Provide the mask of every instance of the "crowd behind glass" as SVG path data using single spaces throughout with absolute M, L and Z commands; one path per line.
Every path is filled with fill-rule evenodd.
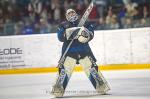
M 40 34 L 55 33 L 59 24 L 63 21 L 65 20 L 65 13 L 66 9 L 70 8 L 74 8 L 79 15 L 80 18 L 83 14 L 86 8 L 88 7 L 90 0 L 0 0 L 0 36 L 7 35 L 17 35 L 36 34 Z M 133 28 L 146 27 L 150 27 L 150 0 L 96 0 L 94 7 L 89 17 L 88 22 L 91 22 L 94 26 L 96 31 L 97 30 L 103 30 L 118 29 Z

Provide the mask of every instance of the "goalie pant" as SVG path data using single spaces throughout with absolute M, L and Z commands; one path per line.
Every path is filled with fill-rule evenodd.
M 56 83 L 53 88 L 52 91 L 52 93 L 57 93 L 54 95 L 59 96 L 63 96 L 65 90 L 72 73 L 74 66 L 79 63 L 83 66 L 84 66 L 84 69 L 90 80 L 95 88 L 96 88 L 96 81 L 93 79 L 95 79 L 90 73 L 92 69 L 89 68 L 94 68 L 98 73 L 98 68 L 96 64 L 96 60 L 92 52 L 90 47 L 89 46 L 88 42 L 93 39 L 94 34 L 94 30 L 92 25 L 88 23 L 85 23 L 84 27 L 85 27 L 92 33 L 93 33 L 90 37 L 89 41 L 86 43 L 82 43 L 77 40 L 78 39 L 74 40 L 74 41 L 67 53 L 65 57 L 65 60 L 59 68 L 58 79 L 57 77 Z M 66 48 L 70 42 L 72 40 L 67 40 L 66 36 L 65 35 L 65 30 L 68 28 L 77 26 L 78 22 L 71 23 L 67 21 L 65 22 L 63 22 L 59 27 L 57 32 L 58 38 L 62 43 L 63 41 L 62 54 L 62 56 Z M 63 94 L 58 94 L 61 92 Z M 86 61 L 84 60 L 85 58 L 86 60 Z M 58 86 L 59 86 L 60 86 L 59 89 Z M 89 58 L 90 56 L 90 60 Z M 57 91 L 57 87 L 58 89 Z M 63 90 L 60 90 L 61 89 Z

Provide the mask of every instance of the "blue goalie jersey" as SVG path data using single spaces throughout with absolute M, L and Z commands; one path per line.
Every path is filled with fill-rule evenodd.
M 92 34 L 91 36 L 90 34 L 90 38 L 88 42 L 84 43 L 79 42 L 78 39 L 75 39 L 71 46 L 70 47 L 66 55 L 67 56 L 69 56 L 78 60 L 80 58 L 84 58 L 85 56 L 89 56 L 93 58 L 93 60 L 97 61 L 96 60 L 94 56 L 88 43 L 89 41 L 93 39 L 94 35 L 94 29 L 93 25 L 89 24 L 90 23 L 85 23 L 84 27 L 88 29 Z M 58 28 L 57 31 L 57 36 L 59 40 L 59 41 L 63 42 L 62 51 L 62 56 L 65 51 L 67 47 L 71 41 L 72 40 L 67 40 L 65 33 L 66 34 L 65 32 L 67 28 L 76 27 L 77 27 L 78 23 L 77 21 L 73 23 L 67 21 L 63 22 L 62 22 Z

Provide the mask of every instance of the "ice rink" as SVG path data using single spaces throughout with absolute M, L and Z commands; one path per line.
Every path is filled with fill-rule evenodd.
M 98 95 L 84 73 L 85 72 L 74 72 L 67 87 L 66 92 L 63 99 L 73 99 L 71 98 L 78 99 L 87 99 L 85 98 L 94 99 L 150 99 L 150 70 L 128 70 L 124 71 L 120 70 L 121 71 L 102 71 L 103 74 L 109 83 L 111 88 L 107 95 Z M 40 73 L 42 74 L 26 74 L 6 75 L 0 75 L 0 99 L 54 99 L 55 97 L 50 94 L 50 92 L 51 88 L 54 83 L 56 77 L 56 73 L 44 73 L 46 74 Z

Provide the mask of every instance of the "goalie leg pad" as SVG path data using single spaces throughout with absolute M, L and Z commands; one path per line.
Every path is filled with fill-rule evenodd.
M 82 65 L 85 72 L 91 82 L 98 93 L 103 94 L 105 94 L 109 89 L 110 91 L 110 89 L 107 82 L 103 76 L 99 71 L 98 73 L 98 66 L 96 64 L 90 57 L 86 56 L 85 58 L 79 60 L 80 64 Z
M 51 93 L 57 97 L 62 97 L 65 91 L 65 87 L 67 86 L 68 78 L 68 76 L 65 71 L 64 66 L 61 66 L 61 68 L 59 68 L 59 71 L 58 76 L 56 82 L 56 83 L 53 87 Z
M 70 77 L 73 71 L 74 67 L 76 64 L 76 62 L 77 60 L 71 57 L 67 56 L 64 63 L 65 70 L 68 76 Z
M 73 58 L 67 56 L 64 62 L 63 66 L 60 67 L 59 70 L 58 76 L 55 84 L 52 89 L 52 92 L 51 93 L 57 97 L 62 97 L 63 96 L 68 83 L 73 71 L 74 67 L 76 63 L 76 60 Z

